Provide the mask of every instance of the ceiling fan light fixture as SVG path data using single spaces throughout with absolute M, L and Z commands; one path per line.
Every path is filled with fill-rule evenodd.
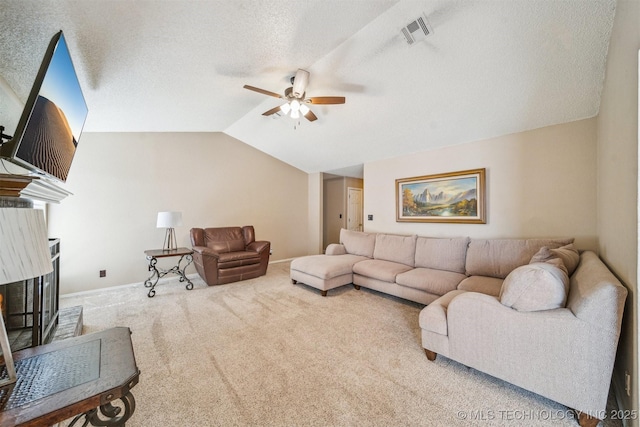
M 261 114 L 264 116 L 273 116 L 277 117 L 285 115 L 290 117 L 298 122 L 302 115 L 309 122 L 316 121 L 318 118 L 306 104 L 321 104 L 325 105 L 338 104 L 345 104 L 345 98 L 340 96 L 335 96 L 305 97 L 305 92 L 309 79 L 309 71 L 298 69 L 297 73 L 291 80 L 292 86 L 285 89 L 283 95 L 256 87 L 247 85 L 242 86 L 246 89 L 266 95 L 284 100 L 284 104 L 274 107 Z
M 282 112 L 286 115 L 288 114 L 291 109 L 291 108 L 289 104 L 290 103 L 286 103 L 282 105 L 281 104 L 280 108 Z

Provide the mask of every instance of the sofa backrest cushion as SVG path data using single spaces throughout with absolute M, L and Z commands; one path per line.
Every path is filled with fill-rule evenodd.
M 466 254 L 469 241 L 469 237 L 457 238 L 428 238 L 419 236 L 416 241 L 415 262 L 415 267 L 420 267 L 455 272 L 465 274 L 465 266 Z
M 560 308 L 565 306 L 569 287 L 569 279 L 563 264 L 559 259 L 556 265 L 550 262 L 533 263 L 516 268 L 505 278 L 499 296 L 500 302 L 504 305 L 519 311 L 536 311 Z
M 357 255 L 373 258 L 376 235 L 357 231 L 353 231 L 345 229 L 341 229 L 340 234 L 340 241 L 345 247 L 347 253 Z
M 218 228 L 204 228 L 205 240 L 205 246 L 219 253 L 223 253 L 239 251 L 245 251 L 245 243 L 242 228 L 240 227 L 220 227 Z
M 546 246 L 553 249 L 573 243 L 574 238 L 560 239 L 472 239 L 471 239 L 467 251 L 466 264 L 465 266 L 467 275 L 477 275 L 501 278 L 506 278 L 508 274 L 516 268 L 529 263 L 532 257 L 539 251 L 541 247 Z
M 395 262 L 407 265 L 413 267 L 415 263 L 416 235 L 405 236 L 385 234 L 377 234 L 376 237 L 373 258 L 376 259 Z

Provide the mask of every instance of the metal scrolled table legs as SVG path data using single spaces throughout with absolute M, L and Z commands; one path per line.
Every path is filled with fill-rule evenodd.
M 148 279 L 144 282 L 144 286 L 151 288 L 148 293 L 148 297 L 153 297 L 155 294 L 155 286 L 158 282 L 159 278 L 161 277 L 160 273 L 156 267 L 157 262 L 157 258 L 150 256 L 145 257 L 149 260 L 149 265 L 148 269 L 152 272 Z M 152 281 L 155 275 L 155 280 L 152 284 Z
M 124 427 L 126 422 L 133 414 L 135 410 L 135 400 L 131 392 L 128 392 L 118 400 L 122 403 L 122 407 L 114 406 L 109 402 L 97 408 L 91 410 L 83 414 L 77 415 L 69 425 L 69 427 L 73 427 L 84 416 L 84 420 L 82 427 L 90 426 L 119 427 Z
M 186 277 L 185 272 L 187 267 L 192 263 L 193 259 L 192 255 L 190 254 L 186 254 L 188 255 L 183 255 L 180 259 L 177 266 L 175 267 L 178 267 L 176 272 L 174 272 L 180 276 L 180 277 L 179 281 L 182 282 L 186 281 L 187 283 L 188 284 L 184 287 L 188 290 L 192 290 L 193 288 L 193 283 Z M 182 262 L 183 258 L 187 260 L 187 262 L 181 270 L 179 268 L 180 263 Z
M 192 263 L 193 259 L 192 254 L 186 254 L 181 256 L 177 264 L 171 268 L 167 270 L 158 269 L 156 266 L 157 262 L 157 258 L 153 256 L 149 256 L 145 257 L 149 260 L 149 271 L 152 272 L 148 279 L 144 282 L 144 286 L 149 288 L 148 297 L 152 297 L 155 296 L 155 287 L 159 279 L 170 273 L 178 275 L 180 282 L 187 282 L 186 289 L 191 291 L 193 288 L 193 284 L 187 277 L 185 273 L 187 267 Z M 179 268 L 184 258 L 187 261 L 183 268 Z

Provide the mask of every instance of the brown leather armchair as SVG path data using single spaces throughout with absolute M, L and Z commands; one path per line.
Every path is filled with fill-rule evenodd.
M 208 285 L 217 285 L 244 280 L 261 276 L 266 274 L 270 252 L 270 241 L 256 241 L 253 226 L 245 226 L 241 227 L 193 228 L 189 231 L 194 253 L 193 256 L 194 264 L 198 273 Z

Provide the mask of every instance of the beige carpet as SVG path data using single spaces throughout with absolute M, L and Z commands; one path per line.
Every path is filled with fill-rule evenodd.
M 435 363 L 427 361 L 421 346 L 418 318 L 422 305 L 363 289 L 358 291 L 349 285 L 332 291 L 324 298 L 312 287 L 290 284 L 288 263 L 270 264 L 266 277 L 209 288 L 197 277 L 193 291 L 187 291 L 177 279 L 158 285 L 156 297 L 149 298 L 142 284 L 81 296 L 61 298 L 62 307 L 83 305 L 85 334 L 116 326 L 130 326 L 137 361 L 141 374 L 139 383 L 132 391 L 138 406 L 127 426 L 446 426 L 540 425 L 577 426 L 573 413 L 563 406 L 439 356 Z

